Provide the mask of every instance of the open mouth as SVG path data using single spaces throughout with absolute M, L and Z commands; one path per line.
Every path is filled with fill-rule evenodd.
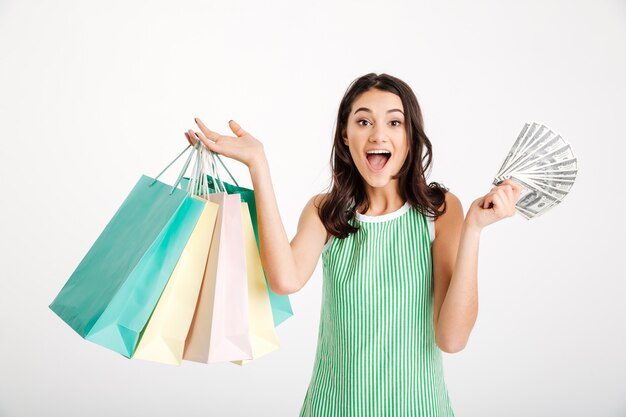
M 366 153 L 366 158 L 368 162 L 370 169 L 376 172 L 383 170 L 391 156 L 391 152 L 387 151 L 371 151 Z

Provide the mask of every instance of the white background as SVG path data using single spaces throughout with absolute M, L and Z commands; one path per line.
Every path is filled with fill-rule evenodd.
M 623 191 L 626 127 L 626 1 L 599 1 L 382 2 L 131 1 L 0 1 L 0 176 L 2 180 L 0 232 L 0 416 L 149 416 L 297 415 L 311 375 L 316 344 L 321 296 L 321 262 L 306 288 L 290 297 L 296 315 L 279 327 L 280 350 L 246 366 L 186 363 L 181 368 L 128 359 L 82 339 L 47 308 L 142 173 L 153 176 L 186 146 L 182 131 L 194 127 L 193 116 L 199 116 L 213 129 L 226 134 L 230 117 L 264 143 L 284 225 L 291 240 L 305 201 L 328 186 L 330 147 L 338 104 L 350 81 L 369 72 L 387 72 L 411 84 L 423 109 L 426 131 L 434 145 L 434 167 L 429 178 L 443 183 L 460 198 L 466 211 L 472 200 L 489 191 L 493 177 L 524 122 L 536 120 L 557 130 L 571 143 L 580 161 L 578 180 L 563 204 L 530 222 L 517 215 L 486 228 L 481 236 L 479 268 L 479 316 L 466 349 L 456 354 L 444 354 L 445 377 L 456 416 L 626 416 L 626 360 Z M 252 186 L 245 165 L 226 159 L 242 186 Z

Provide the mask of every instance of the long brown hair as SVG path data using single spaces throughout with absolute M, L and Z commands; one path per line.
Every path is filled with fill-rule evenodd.
M 393 179 L 399 178 L 399 191 L 402 198 L 424 213 L 436 219 L 446 211 L 445 194 L 449 189 L 435 181 L 427 185 L 425 177 L 432 165 L 432 144 L 424 132 L 422 114 L 416 96 L 410 87 L 400 79 L 384 73 L 380 74 L 370 73 L 356 79 L 350 84 L 341 101 L 338 112 L 333 145 L 330 160 L 332 171 L 332 189 L 318 208 L 319 216 L 329 234 L 339 238 L 344 238 L 358 230 L 358 225 L 353 226 L 349 222 L 355 215 L 356 208 L 364 204 L 364 214 L 370 206 L 364 189 L 363 180 L 351 157 L 350 151 L 342 139 L 344 135 L 353 102 L 361 94 L 371 89 L 376 89 L 393 93 L 400 97 L 404 108 L 406 132 L 409 143 L 409 151 L 403 166 Z M 438 210 L 443 203 L 442 211 Z

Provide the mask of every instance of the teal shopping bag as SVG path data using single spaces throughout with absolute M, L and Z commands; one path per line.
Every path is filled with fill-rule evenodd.
M 260 248 L 259 242 L 257 216 L 255 200 L 254 194 L 254 190 L 239 186 L 238 184 L 217 153 L 211 151 L 210 154 L 218 160 L 224 168 L 235 185 L 222 181 L 218 175 L 216 181 L 223 185 L 222 189 L 225 189 L 228 194 L 239 194 L 242 202 L 247 202 L 252 221 L 257 247 Z M 266 282 L 270 299 L 274 321 L 274 325 L 277 326 L 293 315 L 293 312 L 288 295 L 279 295 L 274 293 L 270 288 L 266 278 Z M 215 183 L 212 177 L 207 175 L 206 179 L 208 183 L 209 188 L 212 192 L 216 192 Z M 217 172 L 217 168 L 212 171 Z
M 183 189 L 167 185 L 155 179 L 143 175 L 136 184 L 49 307 L 82 337 L 131 358 L 140 336 L 160 296 L 204 207 L 205 202 L 193 198 Z M 192 151 L 177 182 L 181 180 L 192 155 Z

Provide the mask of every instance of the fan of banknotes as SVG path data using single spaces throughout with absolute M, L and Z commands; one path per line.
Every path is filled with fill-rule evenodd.
M 521 195 L 516 205 L 516 211 L 528 220 L 544 213 L 561 202 L 571 189 L 575 181 L 577 173 L 577 159 L 570 145 L 558 134 L 544 125 L 534 122 L 525 124 L 495 177 L 492 184 L 497 185 L 507 178 L 519 183 L 522 187 Z

